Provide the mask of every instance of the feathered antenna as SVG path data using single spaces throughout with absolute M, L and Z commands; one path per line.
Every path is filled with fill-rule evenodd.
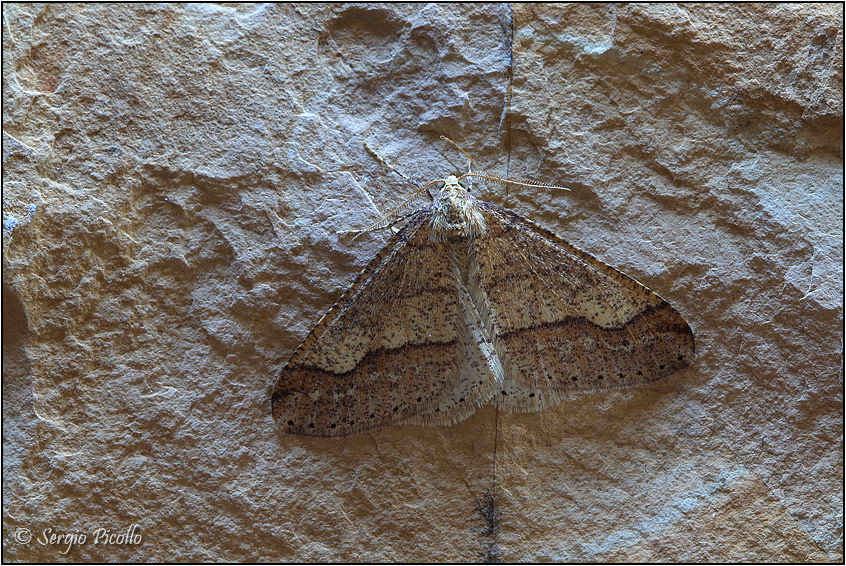
M 422 192 L 432 186 L 444 182 L 441 180 L 435 180 L 417 188 L 408 198 L 399 205 L 393 209 L 379 220 L 366 228 L 361 230 L 344 230 L 335 232 L 338 234 L 347 234 L 352 233 L 357 234 L 352 238 L 355 239 L 360 235 L 368 232 L 386 228 L 400 221 L 409 215 L 400 216 L 399 213 L 405 208 Z
M 554 185 L 549 185 L 533 181 L 521 181 L 497 177 L 486 173 L 474 173 L 470 172 L 461 176 L 460 178 L 471 177 L 476 177 L 506 185 L 511 185 L 527 187 L 569 191 L 570 189 L 566 187 Z
M 448 142 L 457 149 L 467 158 L 468 162 L 468 174 L 472 173 L 472 159 L 468 153 L 456 143 L 450 139 L 445 136 L 441 135 L 440 138 Z
M 532 181 L 522 181 L 497 177 L 483 172 L 475 173 L 472 170 L 472 159 L 466 151 L 456 143 L 442 134 L 440 138 L 451 144 L 467 158 L 468 162 L 468 172 L 460 176 L 459 179 L 470 177 L 476 177 L 500 183 L 504 185 L 510 185 L 537 188 L 560 190 L 570 190 L 569 188 L 555 185 L 548 185 Z
M 377 221 L 366 228 L 359 230 L 342 230 L 335 233 L 340 234 L 355 234 L 354 239 L 365 233 L 390 227 L 408 217 L 408 214 L 400 215 L 401 211 L 423 192 L 433 186 L 444 182 L 444 180 L 435 180 L 419 187 L 405 200 Z M 452 145 L 468 159 L 468 172 L 460 176 L 459 179 L 470 178 L 479 178 L 505 185 L 510 185 L 535 188 L 570 191 L 568 187 L 549 185 L 532 181 L 521 181 L 499 177 L 485 173 L 472 173 L 472 157 L 459 145 L 442 134 L 440 138 Z M 381 163 L 394 172 L 410 182 L 409 178 L 397 171 L 387 163 L 365 143 L 366 149 Z

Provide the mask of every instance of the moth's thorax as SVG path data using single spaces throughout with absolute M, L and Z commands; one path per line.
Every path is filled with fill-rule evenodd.
M 474 237 L 485 233 L 486 229 L 484 217 L 481 212 L 478 202 L 468 191 L 462 182 L 455 175 L 451 175 L 444 180 L 443 185 L 432 206 L 433 213 L 431 223 L 433 235 L 440 237 L 453 236 Z

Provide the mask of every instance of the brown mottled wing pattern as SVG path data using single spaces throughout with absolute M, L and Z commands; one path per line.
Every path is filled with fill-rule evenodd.
M 406 424 L 429 425 L 450 425 L 470 417 L 478 407 L 489 404 L 495 392 L 499 390 L 504 380 L 503 370 L 494 349 L 493 344 L 485 331 L 470 294 L 464 283 L 467 279 L 468 269 L 468 251 L 467 240 L 463 238 L 451 238 L 446 243 L 449 249 L 450 259 L 457 278 L 462 283 L 458 285 L 459 308 L 462 315 L 460 341 L 462 355 L 458 372 L 450 386 L 443 391 L 435 408 L 408 420 Z
M 472 244 L 469 289 L 504 370 L 505 382 L 494 399 L 498 407 L 511 411 L 534 411 L 555 404 L 567 393 L 635 386 L 661 379 L 690 364 L 694 357 L 694 339 L 691 329 L 679 313 L 651 290 L 519 215 L 493 204 L 479 202 L 489 230 Z
M 445 424 L 469 416 L 476 407 L 489 401 L 493 388 L 493 377 L 480 363 L 476 342 L 479 332 L 467 327 L 463 290 L 454 260 L 446 243 L 429 239 L 431 210 L 422 210 L 412 216 L 362 272 L 356 281 L 324 316 L 296 350 L 277 380 L 272 395 L 272 414 L 284 432 L 314 436 L 343 436 L 406 422 L 426 424 Z

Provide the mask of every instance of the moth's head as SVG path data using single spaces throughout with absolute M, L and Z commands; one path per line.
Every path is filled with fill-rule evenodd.
M 454 175 L 450 175 L 445 179 L 439 181 L 437 187 L 440 192 L 449 191 L 470 192 L 471 186 L 465 175 L 459 177 Z
M 439 237 L 454 235 L 467 237 L 476 236 L 485 232 L 485 222 L 478 203 L 474 197 L 469 194 L 469 182 L 465 178 L 451 175 L 437 183 L 439 193 L 432 205 L 432 218 L 431 222 L 434 234 Z

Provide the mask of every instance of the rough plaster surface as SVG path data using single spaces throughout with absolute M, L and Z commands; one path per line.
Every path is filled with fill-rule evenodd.
M 193 5 L 8 5 L 3 6 L 3 560 L 10 561 L 475 560 L 489 543 L 508 561 L 843 561 L 843 5 Z M 269 393 L 276 374 L 293 349 L 387 237 L 379 232 L 353 240 L 334 231 L 364 226 L 402 200 L 412 188 L 378 161 L 374 153 L 419 183 L 462 169 L 461 158 L 437 139 L 448 134 L 474 155 L 478 169 L 571 186 L 571 193 L 491 189 L 484 197 L 512 208 L 652 287 L 685 314 L 698 337 L 696 365 L 653 387 L 580 396 L 544 413 L 508 416 L 488 408 L 450 428 L 399 427 L 337 441 L 279 435 L 270 418 Z M 492 488 L 501 510 L 499 532 L 485 540 L 474 506 Z M 141 541 L 94 540 L 99 527 L 120 534 L 135 524 Z M 43 544 L 45 532 L 76 537 L 76 544 Z

